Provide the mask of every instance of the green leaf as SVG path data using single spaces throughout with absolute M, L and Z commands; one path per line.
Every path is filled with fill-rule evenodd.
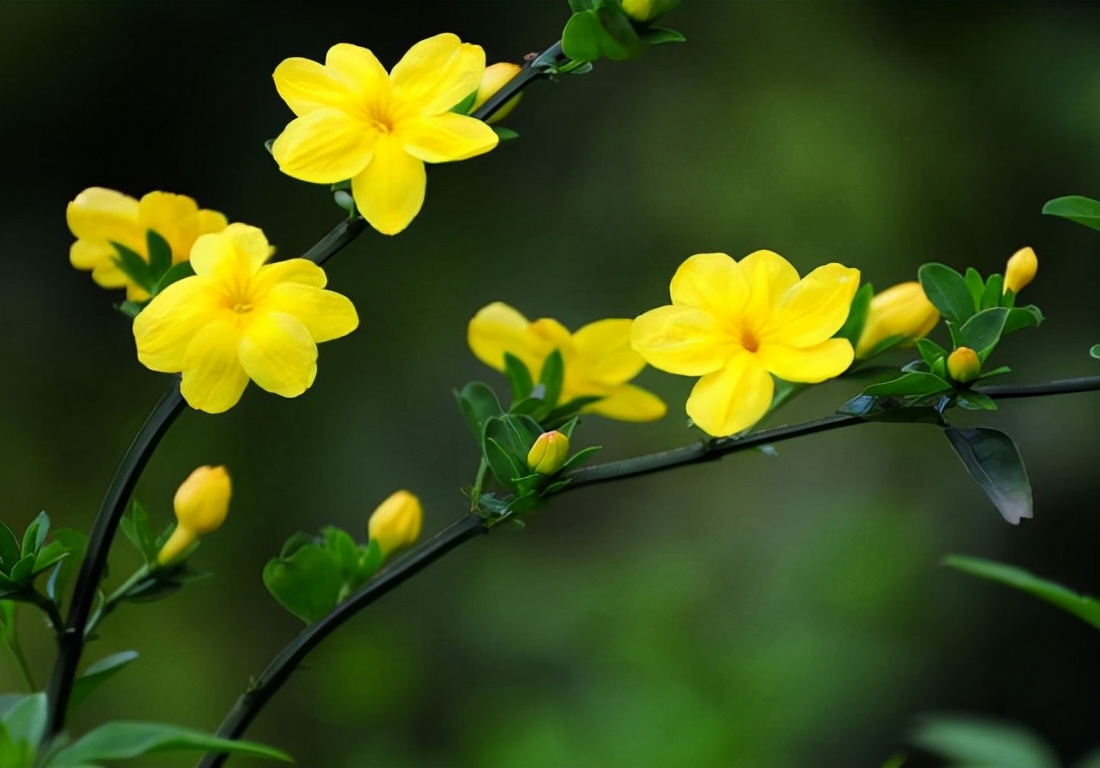
M 126 650 L 106 657 L 90 665 L 81 676 L 74 681 L 72 692 L 68 705 L 70 712 L 93 691 L 113 676 L 125 666 L 138 658 L 139 654 L 132 650 Z
M 1100 359 L 1100 344 L 1096 344 L 1091 347 L 1089 351 L 1089 355 L 1093 358 Z
M 950 555 L 943 560 L 943 564 L 983 578 L 1016 588 L 1048 602 L 1074 615 L 1100 630 L 1100 601 L 1094 598 L 1076 593 L 1061 585 L 1038 577 L 1023 569 L 1013 566 L 979 558 L 957 555 Z
M 328 526 L 321 530 L 325 548 L 330 552 L 345 581 L 354 580 L 358 567 L 360 556 L 359 548 L 352 536 L 347 532 L 334 526 Z
M 959 428 L 949 426 L 944 429 L 948 440 L 970 474 L 994 504 L 1005 520 L 1014 525 L 1024 518 L 1031 518 L 1033 513 L 1031 488 L 1022 458 L 1013 440 L 1005 433 L 989 427 Z
M 149 754 L 183 750 L 238 754 L 290 762 L 291 758 L 281 750 L 249 741 L 223 739 L 196 730 L 167 724 L 128 722 L 109 722 L 95 729 L 54 755 L 49 768 L 85 768 L 101 761 L 127 759 Z
M 189 260 L 170 267 L 161 275 L 155 284 L 151 294 L 153 296 L 157 295 L 170 285 L 181 280 L 196 275 Z
M 347 213 L 350 217 L 354 217 L 355 213 L 357 209 L 353 195 L 349 192 L 342 189 L 334 190 L 333 196 L 334 202 Z
M 36 517 L 28 526 L 23 536 L 21 552 L 22 557 L 37 553 L 45 539 L 50 527 L 50 521 L 48 516 L 45 511 L 41 511 Z
M 523 474 L 526 467 L 520 468 L 510 454 L 494 438 L 486 438 L 483 449 L 485 458 L 493 475 L 500 484 L 507 488 L 514 487 L 513 479 Z
M 120 527 L 127 538 L 140 552 L 147 563 L 153 563 L 159 550 L 157 543 L 157 534 L 153 527 L 149 515 L 135 498 L 130 504 L 127 515 L 120 520 Z
M 1002 332 L 1002 337 L 1021 329 L 1029 327 L 1037 327 L 1043 322 L 1044 318 L 1038 307 L 1034 305 L 1027 305 L 1029 306 L 1009 309 L 1006 319 L 1004 328 Z
M 602 57 L 602 41 L 605 35 L 594 9 L 575 11 L 566 24 L 562 33 L 562 49 L 566 56 L 575 60 L 592 62 Z
M 947 265 L 936 263 L 923 264 L 918 273 L 919 280 L 928 299 L 940 312 L 947 319 L 957 323 L 964 323 L 976 310 L 976 305 L 971 295 L 964 277 Z
M 576 12 L 571 16 L 562 32 L 562 49 L 566 56 L 577 61 L 591 62 L 605 57 L 615 60 L 626 60 L 637 56 L 644 52 L 646 45 L 638 35 L 629 19 L 617 3 L 594 2 L 591 8 Z
M 490 417 L 502 415 L 503 410 L 495 392 L 488 386 L 481 382 L 471 382 L 460 391 L 453 392 L 461 412 L 476 440 L 480 442 L 484 428 L 484 424 Z
M 959 328 L 957 334 L 957 347 L 968 347 L 976 352 L 983 363 L 1001 338 L 1010 309 L 1002 307 L 994 307 L 981 311 L 974 315 Z
M 1048 745 L 1041 738 L 1021 727 L 972 717 L 939 715 L 920 718 L 911 738 L 913 743 L 950 761 L 972 767 L 985 766 L 1000 768 L 1058 768 L 1062 764 Z
M 118 304 L 114 305 L 115 309 L 131 319 L 136 318 L 147 304 L 147 302 L 140 303 L 128 300 L 125 300 Z
M 577 452 L 568 458 L 563 464 L 559 471 L 559 474 L 577 468 L 588 460 L 593 455 L 597 452 L 602 449 L 602 446 L 589 446 Z M 549 492 L 550 488 L 548 487 L 545 492 Z
M 528 397 L 531 393 L 534 385 L 530 372 L 525 364 L 517 357 L 505 351 L 504 358 L 505 374 L 511 386 L 513 402 Z
M 938 409 L 917 399 L 912 403 L 892 397 L 877 397 L 861 394 L 842 405 L 837 412 L 841 414 L 854 416 L 868 420 L 902 423 L 929 423 L 941 426 L 945 423 L 943 417 Z
M 458 103 L 450 109 L 450 112 L 456 113 L 462 115 L 468 115 L 477 97 L 478 90 L 475 89 Z
M 918 352 L 926 364 L 931 368 L 936 362 L 948 356 L 948 351 L 929 339 L 925 338 L 919 340 L 915 343 Z
M 919 395 L 940 393 L 952 389 L 952 385 L 943 379 L 931 373 L 924 373 L 914 372 L 905 374 L 894 380 L 871 385 L 864 389 L 862 394 L 874 396 Z
M 1049 201 L 1044 205 L 1042 210 L 1043 214 L 1058 216 L 1100 231 L 1100 201 L 1077 195 L 1070 195 L 1057 198 Z
M 10 580 L 21 587 L 29 586 L 32 578 L 35 554 L 27 554 L 17 561 L 9 573 Z
M 979 310 L 1003 306 L 1002 297 L 1004 296 L 1003 285 L 1003 276 L 999 274 L 993 274 L 988 279 L 984 287 L 983 293 L 978 305 Z
M 156 281 L 148 263 L 141 255 L 121 244 L 110 241 L 117 254 L 114 261 L 121 271 L 135 283 L 143 289 L 151 294 Z
M 605 34 L 602 40 L 603 52 L 610 60 L 623 61 L 640 56 L 648 45 L 640 39 L 632 21 L 626 14 L 618 2 L 598 3 L 594 10 Z
M 519 133 L 512 129 L 503 126 L 496 125 L 490 126 L 497 135 L 501 142 L 519 138 Z
M 975 268 L 971 267 L 966 270 L 964 279 L 974 305 L 976 307 L 981 306 L 983 297 L 985 290 L 985 281 L 979 272 Z
M 55 540 L 51 542 L 37 552 L 34 562 L 32 574 L 37 575 L 43 572 L 56 563 L 68 556 L 68 549 L 64 543 Z
M 655 45 L 674 42 L 685 42 L 686 38 L 683 34 L 676 30 L 664 27 L 656 26 L 652 26 L 638 33 L 641 40 L 648 45 Z
M 548 429 L 551 429 L 561 422 L 566 421 L 572 418 L 587 406 L 604 399 L 602 396 L 583 396 L 574 398 L 552 410 L 543 420 Z
M 344 580 L 339 566 L 333 554 L 318 544 L 313 543 L 300 548 L 287 558 L 279 558 L 269 561 L 263 570 L 263 580 L 269 592 L 283 607 L 308 624 L 314 623 L 329 613 L 336 607 L 340 590 Z
M 854 348 L 857 344 L 863 329 L 874 293 L 873 285 L 865 282 L 857 291 L 852 300 L 848 316 L 845 322 L 833 337 L 850 340 Z
M 22 766 L 30 766 L 33 762 L 37 746 L 44 736 L 48 717 L 47 694 L 40 692 L 18 697 L 16 701 L 9 704 L 0 717 L 0 758 L 4 758 L 3 765 Z
M 352 585 L 353 589 L 357 588 L 368 581 L 378 570 L 384 562 L 384 555 L 377 541 L 371 539 L 361 550 L 354 580 Z
M 990 396 L 972 391 L 958 393 L 954 399 L 955 404 L 967 410 L 986 410 L 990 411 L 997 410 L 996 402 Z
M 557 405 L 561 392 L 564 375 L 564 362 L 560 350 L 556 349 L 547 356 L 543 363 L 538 383 L 544 387 L 542 399 L 551 408 Z
M 21 549 L 20 544 L 13 531 L 5 523 L 0 523 L 0 572 L 9 572 L 11 568 L 21 557 Z
M 58 602 L 60 596 L 79 567 L 87 547 L 88 536 L 80 531 L 68 528 L 61 528 L 54 531 L 53 536 L 54 540 L 62 542 L 68 551 L 69 556 L 60 561 L 46 583 L 46 593 L 52 599 Z
M 146 232 L 147 251 L 149 256 L 148 265 L 155 285 L 172 266 L 173 255 L 171 246 L 160 234 L 149 228 Z

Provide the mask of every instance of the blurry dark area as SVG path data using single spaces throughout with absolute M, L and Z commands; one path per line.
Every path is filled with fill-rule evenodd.
M 1100 6 L 1089 3 L 914 3 L 686 2 L 666 20 L 689 38 L 626 63 L 598 62 L 592 74 L 535 84 L 506 123 L 521 136 L 470 162 L 430 167 L 426 206 L 407 232 L 391 239 L 369 231 L 327 265 L 331 287 L 353 298 L 362 322 L 356 334 L 322 346 L 316 385 L 291 401 L 250 387 L 240 405 L 220 417 L 186 411 L 162 443 L 136 490 L 145 508 L 167 525 L 174 489 L 198 464 L 227 464 L 236 490 L 228 524 L 204 542 L 194 562 L 217 573 L 166 601 L 122 608 L 105 623 L 86 660 L 134 647 L 142 656 L 76 713 L 76 732 L 109 718 L 167 720 L 212 731 L 238 694 L 301 625 L 266 595 L 259 573 L 289 535 L 337 523 L 364 539 L 368 513 L 397 487 L 421 496 L 428 534 L 461 515 L 478 456 L 449 391 L 476 377 L 506 388 L 466 350 L 466 321 L 495 299 L 574 328 L 601 317 L 630 317 L 666 302 L 668 279 L 689 254 L 775 249 L 803 272 L 831 260 L 857 267 L 878 288 L 912 278 L 925 261 L 998 272 L 1017 247 L 1034 246 L 1041 270 L 1025 296 L 1047 314 L 1043 327 L 1010 336 L 996 354 L 1019 384 L 1100 372 L 1086 350 L 1100 340 L 1100 233 L 1039 213 L 1044 201 L 1067 193 L 1100 197 Z M 1005 525 L 932 426 L 872 424 L 778 445 L 777 457 L 758 453 L 565 495 L 518 530 L 501 530 L 463 547 L 366 611 L 319 648 L 247 733 L 291 752 L 302 766 L 738 766 L 877 766 L 897 751 L 912 751 L 912 768 L 939 764 L 905 745 L 915 714 L 957 710 L 1025 724 L 1050 740 L 1067 765 L 1098 744 L 1100 657 L 1093 628 L 1031 597 L 940 566 L 944 554 L 962 553 L 1011 562 L 1083 592 L 1100 595 L 1100 395 L 1005 401 L 996 413 L 958 413 L 957 424 L 997 426 L 1016 437 L 1034 485 L 1035 520 Z M 389 67 L 416 41 L 446 30 L 485 47 L 489 61 L 518 60 L 555 42 L 569 12 L 566 2 L 3 2 L 0 20 L 0 518 L 19 531 L 43 508 L 57 524 L 87 529 L 119 457 L 169 380 L 137 363 L 128 320 L 110 305 L 120 299 L 69 266 L 65 205 L 85 187 L 178 192 L 263 230 L 283 255 L 303 252 L 342 218 L 327 189 L 284 177 L 262 146 L 292 119 L 270 80 L 276 64 L 293 55 L 319 60 L 338 41 L 368 46 Z M 682 407 L 692 381 L 649 370 L 637 382 L 666 397 L 670 415 L 648 426 L 586 419 L 574 444 L 604 446 L 605 460 L 691 443 Z M 813 389 L 772 420 L 791 422 L 831 412 L 863 385 L 843 380 Z M 53 657 L 53 640 L 29 610 L 19 627 L 41 686 Z M 112 556 L 111 586 L 133 569 L 137 555 L 120 539 Z M 8 657 L 0 658 L 0 690 L 15 689 Z M 185 766 L 194 760 L 164 756 L 136 765 Z

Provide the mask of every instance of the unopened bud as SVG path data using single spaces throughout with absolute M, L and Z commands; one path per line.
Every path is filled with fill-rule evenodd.
M 979 377 L 981 370 L 981 363 L 977 354 L 973 349 L 966 347 L 959 347 L 948 356 L 946 364 L 948 375 L 955 381 L 961 384 L 966 384 L 974 381 Z
M 621 5 L 625 13 L 635 22 L 648 22 L 666 13 L 679 4 L 681 0 L 622 0 Z
M 157 561 L 162 565 L 167 564 L 178 558 L 196 539 L 215 531 L 223 524 L 227 516 L 231 494 L 231 480 L 224 466 L 202 466 L 193 471 L 177 490 L 174 499 L 174 509 L 177 520 L 176 528 L 157 556 Z
M 856 359 L 863 359 L 877 346 L 886 339 L 896 336 L 904 337 L 906 343 L 912 343 L 927 335 L 939 321 L 940 316 L 938 311 L 927 298 L 919 282 L 910 281 L 895 285 L 875 295 L 871 300 L 864 326 L 855 351 Z
M 368 528 L 369 538 L 377 542 L 384 556 L 388 556 L 391 552 L 415 543 L 421 532 L 423 513 L 418 497 L 405 490 L 399 490 L 391 495 L 376 508 L 369 519 Z
M 1037 256 L 1031 247 L 1026 247 L 1017 251 L 1007 262 L 1004 284 L 1004 292 L 1012 291 L 1016 294 L 1033 280 L 1037 272 L 1038 264 Z
M 509 62 L 499 62 L 486 67 L 478 88 L 477 94 L 470 110 L 472 112 L 482 106 L 508 82 L 518 75 L 522 68 L 520 65 Z M 517 94 L 503 105 L 490 117 L 485 121 L 489 124 L 493 124 L 507 117 L 519 102 L 522 94 Z
M 562 433 L 555 430 L 541 434 L 536 440 L 529 452 L 527 458 L 528 467 L 535 472 L 544 475 L 551 475 L 557 472 L 563 465 L 568 455 L 570 446 L 568 437 Z

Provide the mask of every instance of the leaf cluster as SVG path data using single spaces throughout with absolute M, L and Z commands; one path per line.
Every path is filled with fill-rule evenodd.
M 123 273 L 138 286 L 149 294 L 149 299 L 139 302 L 127 300 L 118 305 L 118 309 L 131 318 L 136 317 L 150 300 L 170 285 L 180 280 L 195 274 L 189 260 L 173 265 L 172 248 L 163 237 L 150 228 L 146 233 L 146 241 L 148 260 L 126 246 L 113 241 L 110 242 L 116 253 L 113 261 Z
M 573 13 L 566 24 L 562 34 L 562 48 L 567 57 L 578 62 L 591 62 L 603 58 L 619 61 L 624 61 L 640 56 L 648 46 L 671 42 L 684 42 L 684 36 L 678 31 L 646 22 L 640 23 L 631 19 L 623 9 L 620 0 L 568 0 Z M 665 2 L 669 6 L 676 4 Z

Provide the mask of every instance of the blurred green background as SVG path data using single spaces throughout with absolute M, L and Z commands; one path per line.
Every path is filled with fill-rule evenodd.
M 431 168 L 426 207 L 401 237 L 366 234 L 329 264 L 330 285 L 356 301 L 362 328 L 322 348 L 319 378 L 307 396 L 288 401 L 253 388 L 225 415 L 183 414 L 142 477 L 137 497 L 166 524 L 175 487 L 199 463 L 226 463 L 236 487 L 230 522 L 195 557 L 218 575 L 164 602 L 120 609 L 86 659 L 133 647 L 143 656 L 78 712 L 77 731 L 109 718 L 170 720 L 212 730 L 241 689 L 300 628 L 263 590 L 259 571 L 291 533 L 337 523 L 363 536 L 366 516 L 394 488 L 409 487 L 424 500 L 428 533 L 460 515 L 477 456 L 449 391 L 478 376 L 504 388 L 464 347 L 467 319 L 493 299 L 576 327 L 603 316 L 633 316 L 666 301 L 668 278 L 693 252 L 774 249 L 803 270 L 838 259 L 880 287 L 911 278 L 925 260 L 996 272 L 1019 246 L 1034 246 L 1042 269 L 1025 296 L 1049 317 L 1042 329 L 1011 336 L 1001 357 L 1018 383 L 1098 372 L 1085 350 L 1099 339 L 1100 235 L 1038 211 L 1047 199 L 1069 193 L 1100 196 L 1100 8 L 1095 4 L 688 2 L 667 20 L 690 39 L 625 64 L 599 63 L 593 75 L 535 85 L 507 123 L 523 136 L 472 162 Z M 1068 762 L 1098 742 L 1100 655 L 1092 628 L 1031 598 L 939 566 L 954 551 L 1010 561 L 1093 594 L 1100 593 L 1098 395 L 1006 402 L 997 414 L 958 415 L 958 423 L 996 425 L 1017 437 L 1035 488 L 1036 518 L 1014 529 L 1000 519 L 934 428 L 897 425 L 844 430 L 780 445 L 778 458 L 757 454 L 567 495 L 519 532 L 502 530 L 462 548 L 354 620 L 313 655 L 248 732 L 314 766 L 876 766 L 902 744 L 916 712 L 966 710 L 1028 724 L 1048 737 Z M 291 119 L 269 76 L 285 56 L 319 58 L 337 41 L 367 45 L 389 66 L 415 41 L 445 30 L 485 46 L 489 60 L 516 60 L 553 42 L 569 12 L 562 2 L 214 3 L 3 2 L 0 6 L 1 517 L 19 530 L 42 508 L 59 524 L 87 528 L 119 456 L 168 381 L 137 364 L 127 320 L 111 308 L 112 296 L 68 266 L 64 207 L 81 189 L 98 184 L 139 196 L 155 188 L 179 192 L 264 230 L 284 255 L 302 252 L 342 217 L 326 190 L 283 177 L 262 147 Z M 667 397 L 671 415 L 650 426 L 586 420 L 576 444 L 603 444 L 607 460 L 692 442 L 681 409 L 692 380 L 647 370 L 638 382 Z M 861 385 L 838 381 L 803 396 L 781 415 L 786 422 L 830 412 Z M 39 681 L 47 679 L 52 639 L 28 613 L 21 628 Z M 110 584 L 128 574 L 136 559 L 125 543 L 116 548 Z M 145 765 L 190 765 L 193 760 L 160 758 Z M 2 659 L 3 690 L 16 679 Z

